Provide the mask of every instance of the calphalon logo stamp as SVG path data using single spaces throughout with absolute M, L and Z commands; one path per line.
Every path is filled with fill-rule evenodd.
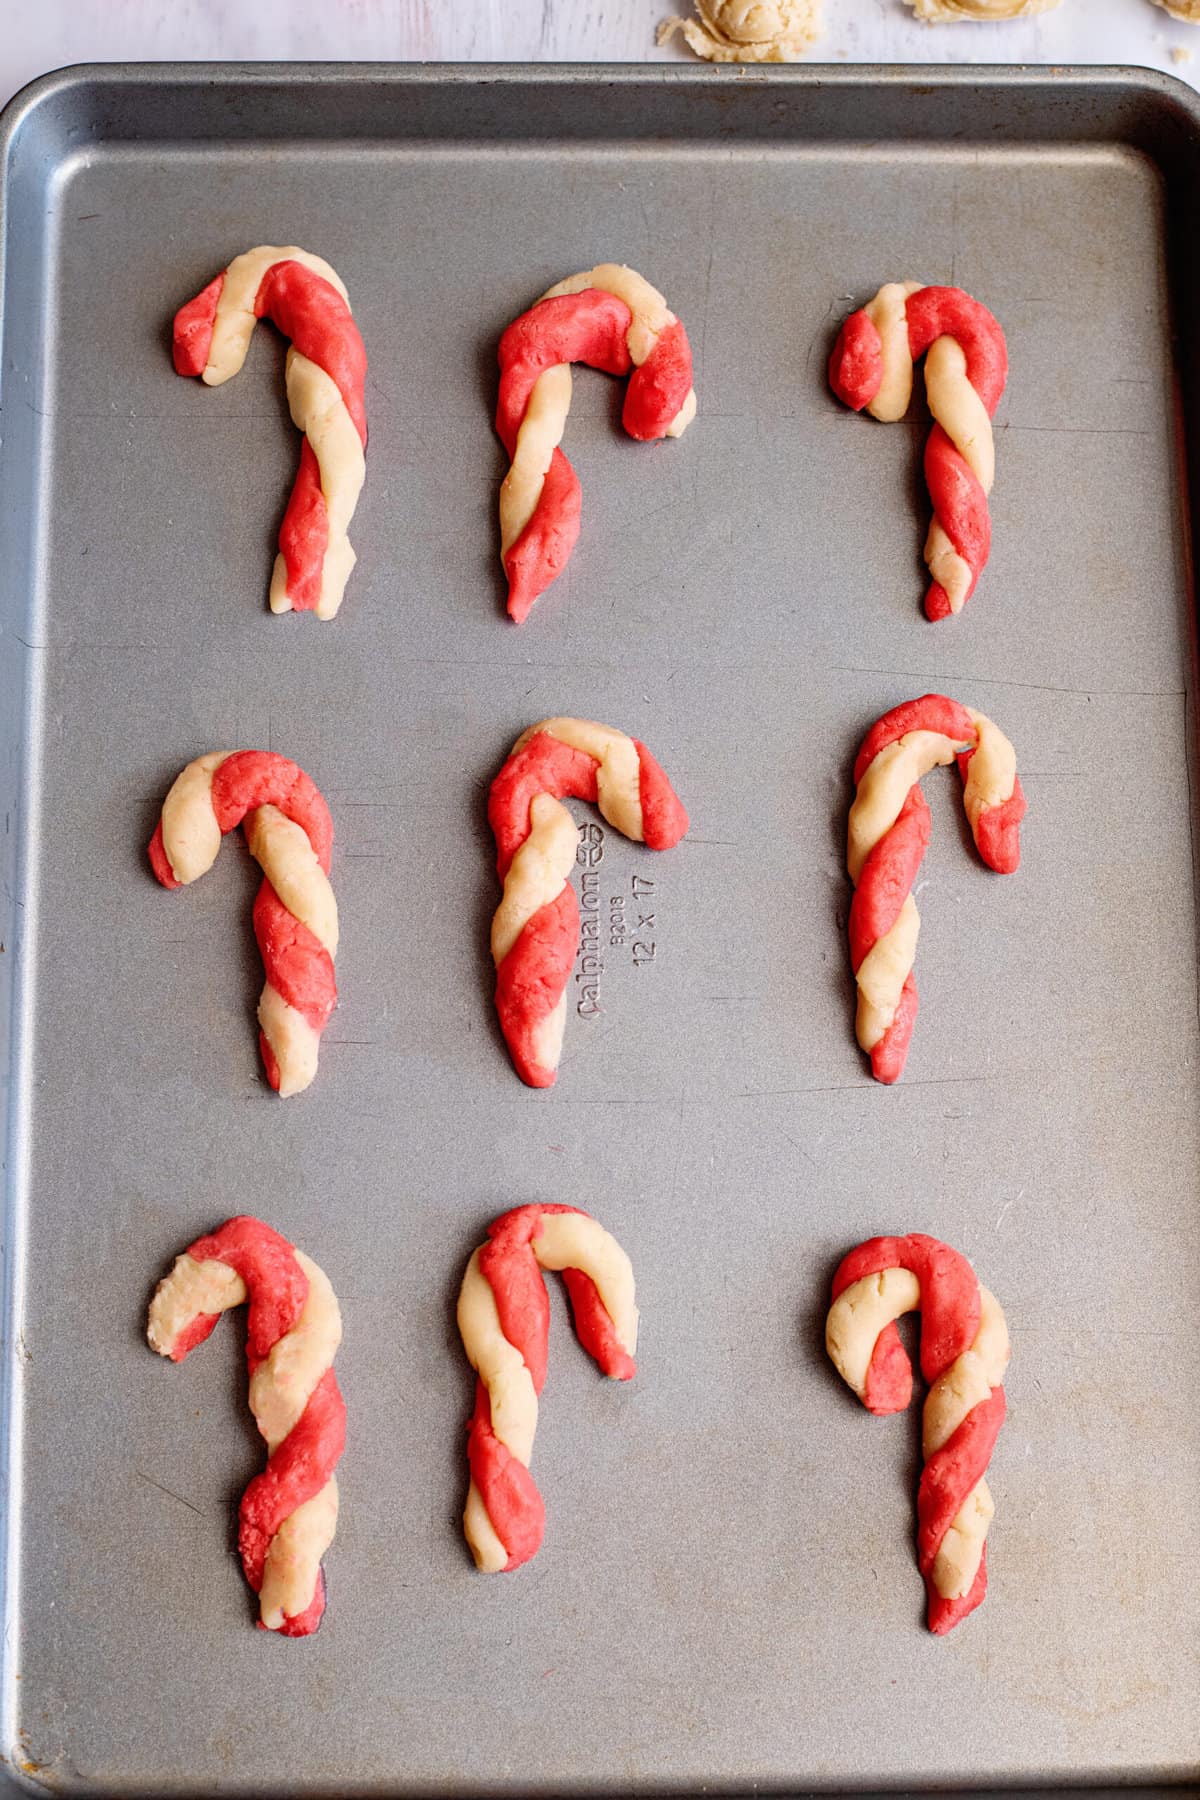
M 601 905 L 599 868 L 604 856 L 604 830 L 597 824 L 588 821 L 581 828 L 576 860 L 582 871 L 580 901 L 581 929 L 578 962 L 575 979 L 578 990 L 576 1009 L 580 1017 L 593 1018 L 600 1014 L 599 985 L 604 966 L 600 953 Z

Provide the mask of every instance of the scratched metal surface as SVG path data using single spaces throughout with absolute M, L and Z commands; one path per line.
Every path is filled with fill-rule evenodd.
M 49 86 L 9 122 L 3 383 L 6 900 L 17 967 L 7 1206 L 5 1754 L 34 1782 L 69 1791 L 431 1793 L 1150 1782 L 1195 1775 L 1200 1607 L 1190 1565 L 1200 1446 L 1194 1383 L 1200 1163 L 1185 504 L 1172 369 L 1169 211 L 1196 115 L 1158 78 L 785 74 L 764 83 L 693 71 L 459 77 L 377 70 L 87 74 Z M 237 1321 L 180 1369 L 153 1359 L 140 1336 L 150 1286 L 190 1237 L 238 1209 L 260 1212 L 323 1264 L 343 1301 L 350 1434 L 324 1627 L 305 1645 L 259 1635 L 232 1550 L 234 1500 L 261 1456 L 246 1412 Z M 821 1326 L 831 1267 L 862 1236 L 912 1228 L 940 1234 L 970 1255 L 1011 1319 L 1010 1415 L 994 1460 L 990 1599 L 949 1641 L 927 1636 L 912 1547 L 917 1420 L 871 1421 L 825 1364 Z M 580 986 L 557 1090 L 534 1095 L 516 1082 L 492 1019 L 485 935 L 494 900 L 485 786 L 517 731 L 549 712 L 597 716 L 647 740 L 692 810 L 689 840 L 657 857 L 590 825 L 586 907 L 602 949 L 596 1012 Z M 451 1308 L 464 1257 L 497 1210 L 538 1197 L 593 1209 L 634 1257 L 645 1326 L 637 1381 L 605 1385 L 570 1339 L 560 1295 L 534 1467 L 550 1521 L 538 1561 L 511 1580 L 476 1576 L 459 1533 L 469 1388 Z M 617 432 L 618 385 L 581 374 L 565 440 L 584 485 L 585 529 L 570 569 L 519 632 L 502 619 L 495 563 L 494 345 L 502 327 L 553 279 L 608 255 L 660 283 L 696 346 L 700 418 L 678 445 L 638 448 Z M 172 310 L 238 250 L 264 239 L 311 245 L 347 280 L 369 350 L 370 475 L 351 531 L 360 559 L 337 625 L 268 617 L 264 586 L 297 445 L 281 402 L 282 345 L 263 330 L 240 377 L 218 393 L 173 377 L 165 334 Z M 920 1017 L 903 1085 L 873 1086 L 853 1042 L 841 847 L 853 747 L 881 710 L 932 686 L 988 711 L 1014 739 L 1029 803 L 1021 874 L 1001 881 L 973 860 L 949 775 L 930 779 L 936 835 L 921 877 Z M 286 751 L 321 784 L 335 816 L 341 1001 L 311 1093 L 283 1106 L 261 1084 L 250 1014 L 260 978 L 248 926 L 254 876 L 239 845 L 194 890 L 166 896 L 143 858 L 161 794 L 190 756 L 235 744 Z M 919 613 L 922 411 L 890 431 L 837 409 L 822 374 L 835 321 L 886 277 L 961 282 L 1005 323 L 1013 373 L 999 412 L 993 560 L 964 617 L 935 629 Z

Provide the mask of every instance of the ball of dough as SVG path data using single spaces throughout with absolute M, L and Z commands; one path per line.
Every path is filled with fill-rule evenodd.
M 943 23 L 971 21 L 996 22 L 1042 13 L 1060 4 L 1060 0 L 908 0 L 919 19 L 929 23 Z
M 820 0 L 695 0 L 697 19 L 670 18 L 660 26 L 657 42 L 665 45 L 678 30 L 682 32 L 690 48 L 698 55 L 716 62 L 783 63 L 798 61 L 822 32 Z

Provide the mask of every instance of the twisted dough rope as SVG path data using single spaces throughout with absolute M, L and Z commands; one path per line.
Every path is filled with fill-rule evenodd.
M 343 284 L 329 264 L 301 248 L 261 246 L 239 256 L 174 317 L 174 363 L 179 375 L 200 376 L 207 385 L 218 386 L 234 376 L 243 365 L 256 319 L 267 315 L 291 341 L 286 360 L 286 386 L 292 423 L 304 434 L 299 469 L 281 526 L 268 600 L 273 612 L 312 610 L 324 621 L 336 615 L 356 557 L 346 534 L 364 481 L 367 431 L 364 401 L 366 354 Z
M 561 1270 L 569 1293 L 577 1338 L 607 1376 L 624 1382 L 634 1376 L 638 1318 L 630 1260 L 614 1239 L 584 1212 L 562 1205 L 526 1205 L 502 1215 L 488 1227 L 488 1242 L 472 1253 L 465 1272 L 456 1313 L 466 1355 L 478 1376 L 475 1407 L 469 1427 L 468 1456 L 471 1478 L 463 1526 L 478 1568 L 486 1572 L 511 1571 L 536 1555 L 544 1534 L 544 1503 L 528 1470 L 548 1357 L 549 1303 L 541 1270 Z
M 248 848 L 265 873 L 253 909 L 254 930 L 267 975 L 259 1005 L 260 1049 L 269 1084 L 286 1098 L 308 1087 L 317 1071 L 319 1040 L 337 1001 L 333 962 L 338 942 L 337 905 L 328 879 L 333 833 L 328 807 L 310 778 L 293 762 L 277 754 L 252 750 L 203 755 L 185 767 L 168 792 L 148 853 L 155 874 L 164 887 L 175 889 L 206 873 L 216 859 L 222 835 L 244 821 Z
M 911 891 L 930 836 L 930 813 L 918 783 L 931 768 L 956 760 L 964 783 L 963 800 L 975 844 L 986 865 L 1001 873 L 1014 873 L 1020 860 L 1019 827 L 1026 809 L 1012 745 L 989 719 L 943 696 L 930 694 L 892 709 L 876 722 L 863 741 L 853 770 L 857 793 L 849 814 L 847 864 L 855 888 L 849 921 L 851 959 L 858 987 L 857 1037 L 879 1082 L 894 1083 L 903 1070 L 919 1005 L 913 972 L 920 921 Z
M 991 523 L 987 500 L 994 480 L 994 442 L 991 422 L 1007 379 L 1007 351 L 1003 331 L 991 312 L 960 289 L 909 283 L 887 283 L 866 307 L 850 315 L 841 330 L 830 361 L 830 383 L 837 396 L 856 412 L 866 407 L 877 420 L 896 421 L 904 417 L 911 395 L 914 362 L 926 352 L 925 378 L 929 407 L 935 422 L 926 446 L 924 468 L 935 512 L 924 550 L 932 581 L 925 600 L 926 615 L 934 621 L 959 612 L 972 593 L 990 553 Z
M 520 1079 L 532 1087 L 553 1086 L 560 1057 L 567 1009 L 567 983 L 580 938 L 579 909 L 570 883 L 578 842 L 578 830 L 561 800 L 574 797 L 597 804 L 603 817 L 626 836 L 658 850 L 674 847 L 688 830 L 688 816 L 658 763 L 642 743 L 615 729 L 584 720 L 557 717 L 533 725 L 520 736 L 490 788 L 488 815 L 497 846 L 497 868 L 504 890 L 491 927 L 491 948 L 497 973 L 496 1004 L 501 1026 Z
M 340 1311 L 329 1281 L 319 1267 L 263 1222 L 241 1215 L 192 1243 L 157 1287 L 149 1309 L 147 1338 L 154 1351 L 178 1363 L 211 1334 L 222 1312 L 249 1299 L 246 1352 L 250 1378 L 249 1403 L 268 1450 L 268 1468 L 249 1483 L 240 1503 L 239 1548 L 247 1581 L 260 1598 L 260 1628 L 300 1637 L 317 1630 L 326 1603 L 321 1560 L 337 1529 L 338 1491 L 333 1472 L 345 1445 L 345 1408 L 331 1364 L 341 1339 Z
M 696 413 L 691 352 L 684 326 L 667 307 L 663 296 L 636 272 L 620 264 L 603 264 L 556 284 L 505 330 L 499 345 L 500 385 L 495 427 L 512 464 L 500 490 L 501 560 L 509 582 L 508 613 L 517 624 L 526 618 L 535 600 L 563 571 L 580 532 L 581 490 L 574 469 L 558 447 L 566 424 L 572 392 L 571 363 L 577 361 L 619 376 L 632 370 L 623 407 L 623 427 L 637 441 L 680 436 Z
M 949 1631 L 981 1603 L 987 1590 L 986 1537 L 995 1507 L 984 1476 L 1007 1408 L 1002 1382 L 1011 1351 L 1004 1316 L 994 1297 L 979 1284 L 966 1258 L 930 1236 L 912 1235 L 874 1238 L 848 1253 L 835 1274 L 826 1331 L 827 1350 L 839 1373 L 872 1413 L 885 1415 L 906 1409 L 911 1397 L 912 1370 L 893 1321 L 910 1310 L 922 1309 L 921 1371 L 929 1387 L 923 1414 L 923 1467 L 918 1496 L 918 1561 L 927 1588 L 929 1629 L 939 1635 Z
M 680 31 L 695 54 L 718 63 L 788 63 L 800 60 L 823 30 L 820 0 L 694 0 L 697 19 L 672 17 L 660 24 L 656 42 L 663 47 Z

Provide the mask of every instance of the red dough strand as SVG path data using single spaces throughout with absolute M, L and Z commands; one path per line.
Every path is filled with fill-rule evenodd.
M 266 273 L 259 288 L 254 308 L 257 318 L 269 318 L 292 343 L 295 350 L 330 375 L 338 389 L 364 448 L 367 438 L 364 392 L 367 361 L 363 341 L 344 298 L 327 280 L 296 261 L 285 261 L 274 264 Z
M 918 1560 L 928 1593 L 928 1625 L 935 1634 L 945 1634 L 979 1605 L 987 1591 L 986 1545 L 979 1538 L 978 1565 L 965 1594 L 943 1594 L 935 1579 L 937 1559 L 949 1530 L 961 1513 L 970 1522 L 979 1508 L 985 1534 L 991 1503 L 984 1484 L 982 1498 L 975 1493 L 986 1472 L 1006 1410 L 1001 1376 L 1009 1355 L 1003 1316 L 990 1295 L 987 1326 L 983 1316 L 983 1292 L 966 1258 L 925 1234 L 874 1238 L 849 1253 L 834 1276 L 826 1341 L 833 1361 L 848 1381 L 859 1364 L 854 1313 L 838 1307 L 837 1300 L 856 1284 L 894 1270 L 907 1270 L 917 1278 L 921 1315 L 921 1373 L 932 1391 L 926 1404 L 926 1435 L 932 1411 L 939 1430 L 948 1416 L 960 1418 L 941 1445 L 926 1455 L 918 1496 Z M 912 1394 L 912 1369 L 893 1321 L 879 1329 L 859 1394 L 869 1411 L 882 1417 L 906 1409 Z M 963 1412 L 960 1393 L 977 1391 L 981 1396 Z M 953 1370 L 945 1395 L 936 1386 Z M 980 1378 L 991 1384 L 984 1393 Z M 960 1372 L 953 1367 L 966 1357 Z
M 963 600 L 969 599 L 991 554 L 991 520 L 986 491 L 939 423 L 934 425 L 927 443 L 924 458 L 924 472 L 936 520 L 940 522 L 959 557 L 968 565 L 972 577 Z M 950 617 L 954 610 L 943 584 L 933 581 L 924 600 L 927 617 L 934 622 Z
M 633 739 L 639 760 L 639 789 L 643 819 L 643 839 L 652 850 L 672 849 L 685 836 L 689 826 L 688 814 L 675 793 L 664 771 L 643 743 Z
M 219 828 L 224 835 L 242 823 L 248 812 L 270 803 L 304 829 L 323 872 L 329 873 L 333 838 L 332 820 L 322 794 L 301 767 L 277 753 L 253 750 L 236 752 L 226 757 L 214 774 L 212 784 L 212 806 Z
M 930 840 L 931 824 L 930 811 L 919 786 L 910 788 L 893 828 L 869 853 L 851 903 L 849 929 L 852 969 L 857 972 L 869 950 L 894 927 L 904 902 L 915 883 L 917 873 Z
M 530 1088 L 548 1088 L 556 1081 L 558 1068 L 541 1061 L 534 1047 L 538 1030 L 559 1003 L 567 985 L 580 939 L 579 909 L 573 891 L 565 886 L 557 898 L 539 909 L 527 923 L 513 947 L 496 970 L 495 1005 L 518 1077 Z
M 661 332 L 655 347 L 642 365 L 633 369 L 626 392 L 622 420 L 625 431 L 638 442 L 654 441 L 663 437 L 683 406 L 692 387 L 693 364 L 690 346 L 684 326 L 677 318 Z
M 525 842 L 531 828 L 530 809 L 534 796 L 545 792 L 560 800 L 570 797 L 596 803 L 599 759 L 565 743 L 546 730 L 538 729 L 512 752 L 493 781 L 489 795 L 488 818 L 497 846 L 497 873 L 503 879 L 507 874 L 516 850 Z
M 495 428 L 511 458 L 535 383 L 549 367 L 578 362 L 617 376 L 626 374 L 630 365 L 627 337 L 632 316 L 627 305 L 610 293 L 587 289 L 582 293 L 544 299 L 509 325 L 501 337 L 498 354 L 501 371 Z
M 967 1259 L 943 1243 L 927 1235 L 916 1233 L 897 1237 L 881 1236 L 860 1244 L 843 1259 L 833 1277 L 832 1294 L 835 1299 L 857 1281 L 893 1268 L 910 1269 L 920 1283 L 922 1312 L 920 1358 L 923 1378 L 930 1384 L 973 1343 L 980 1319 L 979 1284 Z M 871 1361 L 872 1398 L 865 1403 L 871 1411 L 882 1417 L 906 1408 L 911 1400 L 911 1366 L 894 1323 L 880 1333 Z
M 294 611 L 315 611 L 320 602 L 322 573 L 329 540 L 328 508 L 320 482 L 319 466 L 306 435 L 302 442 L 298 473 L 280 526 L 279 546 L 287 568 L 287 590 Z
M 182 306 L 175 315 L 173 330 L 173 359 L 176 372 L 184 377 L 200 377 L 208 361 L 217 309 L 226 278 L 223 272 L 216 277 L 191 301 Z
M 490 1519 L 508 1555 L 502 1570 L 509 1573 L 534 1557 L 542 1545 L 545 1526 L 544 1501 L 529 1470 L 496 1438 L 492 1425 L 490 1398 L 486 1386 L 477 1380 L 475 1409 L 469 1426 L 468 1462 L 471 1478 L 483 1498 Z
M 1008 364 L 1004 334 L 992 312 L 961 289 L 945 286 L 925 286 L 909 297 L 906 307 L 910 352 L 915 363 L 941 335 L 955 338 L 965 354 L 967 376 L 991 417 L 995 412 L 1007 382 Z
M 867 732 L 855 760 L 853 778 L 856 785 L 861 781 L 868 767 L 885 748 L 917 730 L 933 732 L 966 744 L 974 744 L 975 728 L 970 712 L 957 702 L 939 694 L 926 694 L 914 700 L 900 704 L 881 716 Z

